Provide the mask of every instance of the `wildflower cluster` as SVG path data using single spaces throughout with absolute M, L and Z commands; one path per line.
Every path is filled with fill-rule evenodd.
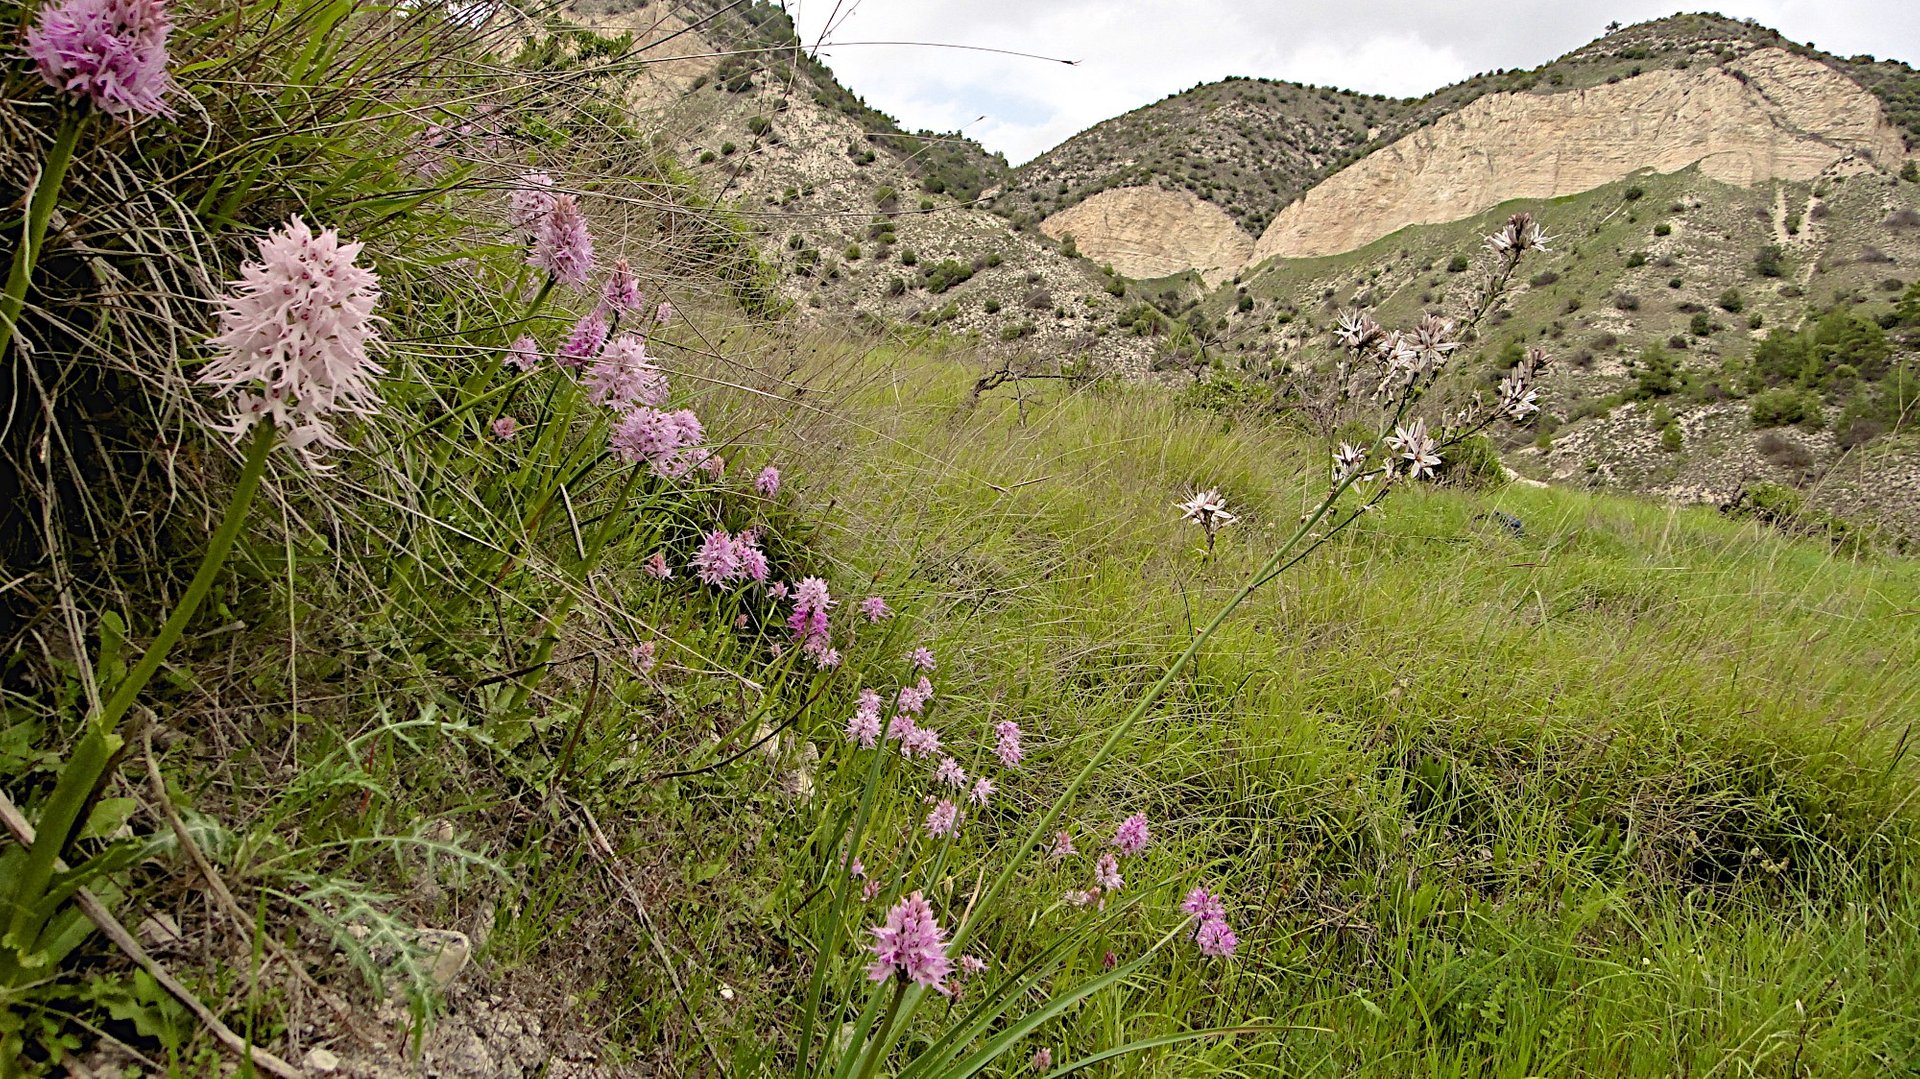
M 805 577 L 793 587 L 793 608 L 787 621 L 802 652 L 814 661 L 819 668 L 828 669 L 839 665 L 841 655 L 831 642 L 829 611 L 836 603 L 831 597 L 827 583 L 818 577 Z
M 1224 905 L 1219 899 L 1204 888 L 1196 886 L 1185 897 L 1181 909 L 1196 921 L 1195 941 L 1202 954 L 1209 957 L 1222 958 L 1230 956 L 1238 945 L 1238 938 L 1226 920 Z
M 757 532 L 749 528 L 736 536 L 720 529 L 708 533 L 689 566 L 700 580 L 707 585 L 720 585 L 743 579 L 758 582 L 766 580 L 770 569 L 767 560 L 759 545 Z
M 385 371 L 368 353 L 380 337 L 373 309 L 381 297 L 375 272 L 354 264 L 363 244 L 342 242 L 333 228 L 316 233 L 297 215 L 258 241 L 259 260 L 245 262 L 231 292 L 220 300 L 220 332 L 210 340 L 217 354 L 200 373 L 199 381 L 232 395 L 234 409 L 224 430 L 237 437 L 261 419 L 270 419 L 302 458 L 316 464 L 315 448 L 345 448 L 329 423 L 335 413 L 369 416 L 379 412 L 375 380 Z
M 26 49 L 45 82 L 86 102 L 101 112 L 127 122 L 143 116 L 174 116 L 174 110 L 163 100 L 176 86 L 167 69 L 171 20 L 164 0 L 65 0 L 45 7 L 26 35 Z
M 1350 311 L 1341 315 L 1333 337 L 1343 354 L 1337 369 L 1343 394 L 1353 391 L 1352 382 L 1371 382 L 1370 398 L 1383 414 L 1392 416 L 1392 431 L 1374 447 L 1340 443 L 1332 452 L 1331 481 L 1335 487 L 1355 481 L 1417 480 L 1436 476 L 1443 465 L 1443 450 L 1500 419 L 1523 420 L 1538 410 L 1537 380 L 1550 361 L 1545 351 L 1535 348 L 1502 380 L 1492 401 L 1476 393 L 1466 407 L 1445 415 L 1432 427 L 1424 417 L 1407 418 L 1413 406 L 1437 383 L 1452 355 L 1464 345 L 1471 328 L 1501 300 L 1525 254 L 1549 250 L 1549 238 L 1529 214 L 1514 214 L 1500 230 L 1485 239 L 1493 261 L 1486 283 L 1464 319 L 1457 320 L 1430 312 L 1410 330 L 1389 330 L 1364 312 Z
M 1120 870 L 1120 858 L 1138 856 L 1152 843 L 1152 834 L 1145 815 L 1136 813 L 1126 818 L 1117 826 L 1109 844 L 1116 849 L 1099 853 L 1093 867 L 1091 888 L 1067 890 L 1063 897 L 1069 906 L 1104 905 L 1105 896 L 1122 890 L 1125 882 Z M 1076 853 L 1071 834 L 1066 831 L 1059 831 L 1050 853 L 1057 859 Z

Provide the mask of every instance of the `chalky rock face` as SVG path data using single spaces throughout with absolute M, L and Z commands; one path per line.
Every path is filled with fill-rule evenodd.
M 1148 279 L 1198 269 L 1211 287 L 1235 274 L 1253 253 L 1254 242 L 1222 209 L 1189 193 L 1169 191 L 1149 186 L 1110 189 L 1047 217 L 1040 225 L 1041 232 L 1057 240 L 1070 233 L 1080 253 L 1132 279 Z
M 1327 179 L 1281 212 L 1258 240 L 1251 259 L 1315 257 L 1352 250 L 1410 225 L 1441 223 L 1473 216 L 1510 199 L 1555 197 L 1587 191 L 1647 169 L 1666 174 L 1697 165 L 1706 177 L 1746 187 L 1775 179 L 1808 180 L 1848 158 L 1895 169 L 1904 154 L 1902 140 L 1873 95 L 1822 63 L 1780 49 L 1763 47 L 1723 66 L 1688 70 L 1661 70 L 1585 90 L 1490 95 L 1374 153 Z

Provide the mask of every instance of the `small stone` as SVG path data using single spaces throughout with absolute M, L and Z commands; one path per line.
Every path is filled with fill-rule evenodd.
M 339 1056 L 330 1050 L 319 1047 L 313 1047 L 305 1054 L 302 1064 L 308 1072 L 316 1074 L 328 1074 L 337 1070 L 341 1062 Z
M 429 956 L 429 974 L 435 985 L 444 990 L 454 982 L 467 965 L 471 955 L 471 942 L 465 934 L 455 930 L 437 929 L 420 929 L 418 939 Z
M 151 948 L 162 948 L 179 942 L 183 938 L 178 922 L 170 914 L 159 912 L 144 919 L 138 926 L 137 933 L 142 942 Z

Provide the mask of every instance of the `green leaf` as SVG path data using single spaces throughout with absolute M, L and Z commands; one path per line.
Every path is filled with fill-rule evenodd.
M 138 806 L 134 798 L 102 798 L 95 805 L 85 824 L 77 835 L 80 840 L 100 840 L 112 838 L 131 818 Z

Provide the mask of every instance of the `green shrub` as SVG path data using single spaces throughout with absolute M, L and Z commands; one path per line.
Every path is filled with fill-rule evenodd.
M 1449 486 L 1479 490 L 1497 488 L 1508 483 L 1508 477 L 1497 450 L 1491 441 L 1483 435 L 1473 435 L 1446 449 L 1438 474 L 1440 482 Z
M 1683 388 L 1683 382 L 1676 357 L 1655 343 L 1646 347 L 1639 357 L 1635 372 L 1635 383 L 1629 395 L 1633 399 L 1642 401 L 1672 394 Z
M 1784 251 L 1776 244 L 1767 244 L 1760 248 L 1754 255 L 1754 272 L 1759 276 L 1765 278 L 1781 278 L 1784 274 Z
M 1729 288 L 1719 296 L 1717 303 L 1720 308 L 1731 314 L 1740 313 L 1744 308 L 1744 297 L 1738 288 Z
M 1464 255 L 1455 255 L 1449 261 L 1446 268 L 1447 272 L 1456 274 L 1465 272 L 1470 266 L 1468 257 Z
M 1804 424 L 1821 415 L 1819 401 L 1813 395 L 1795 387 L 1783 386 L 1758 392 L 1750 399 L 1750 424 L 1755 429 Z
M 1662 222 L 1655 225 L 1652 231 L 1654 236 L 1659 237 L 1665 237 L 1671 235 L 1672 231 L 1672 227 L 1670 223 Z
M 973 266 L 947 258 L 923 271 L 921 285 L 931 293 L 941 294 L 969 280 L 974 274 Z

